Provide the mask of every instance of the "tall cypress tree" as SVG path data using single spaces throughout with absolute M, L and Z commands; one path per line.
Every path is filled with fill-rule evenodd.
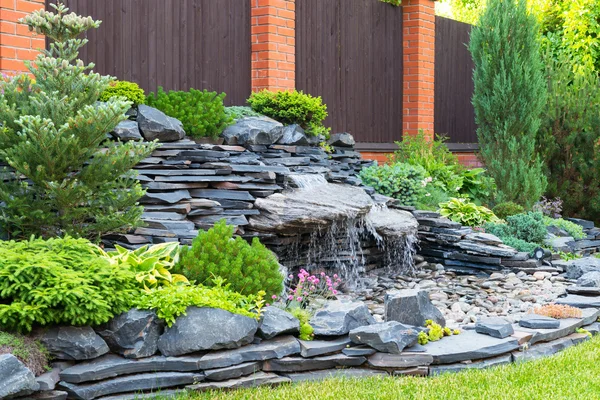
M 529 14 L 524 0 L 490 0 L 478 26 L 473 28 L 469 47 L 475 64 L 473 79 L 475 88 L 472 101 L 475 111 L 481 155 L 490 173 L 497 181 L 499 201 L 513 201 L 528 207 L 540 198 L 546 187 L 547 181 L 543 173 L 543 164 L 535 150 L 536 141 L 546 97 L 546 87 L 539 47 L 537 22 L 534 16 Z

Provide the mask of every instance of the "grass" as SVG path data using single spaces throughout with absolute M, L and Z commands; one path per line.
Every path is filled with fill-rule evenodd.
M 599 397 L 600 389 L 600 337 L 596 337 L 586 343 L 571 348 L 555 356 L 531 362 L 508 365 L 481 371 L 468 371 L 456 374 L 448 374 L 434 378 L 394 377 L 361 379 L 333 379 L 325 381 L 282 386 L 275 388 L 266 387 L 226 392 L 193 393 L 179 397 L 178 400 L 202 400 L 206 399 L 221 400 L 324 400 L 328 399 L 335 400 L 350 399 L 354 400 L 417 399 L 508 399 L 512 400 L 537 399 L 595 399 Z

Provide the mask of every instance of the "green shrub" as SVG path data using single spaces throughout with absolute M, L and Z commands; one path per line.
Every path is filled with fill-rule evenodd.
M 461 174 L 463 184 L 460 193 L 469 197 L 474 202 L 479 205 L 487 203 L 494 198 L 497 189 L 495 181 L 493 178 L 488 176 L 486 170 L 482 168 L 475 168 L 471 169 L 464 169 Z
M 539 34 L 535 15 L 528 12 L 526 1 L 512 0 L 488 0 L 486 9 L 479 22 L 470 33 L 470 49 L 474 63 L 473 79 L 474 83 L 473 104 L 478 127 L 477 131 L 481 155 L 486 167 L 498 185 L 498 198 L 500 202 L 513 201 L 527 208 L 531 207 L 543 194 L 547 184 L 543 171 L 543 164 L 536 149 L 536 141 L 546 100 L 546 86 L 538 40 Z
M 504 202 L 495 206 L 492 210 L 496 215 L 499 219 L 505 219 L 510 216 L 522 213 L 524 212 L 524 208 L 521 206 L 513 202 Z
M 570 221 L 560 218 L 556 219 L 545 216 L 543 218 L 544 225 L 549 226 L 554 226 L 564 230 L 572 237 L 577 240 L 584 239 L 587 235 L 583 231 L 583 227 Z
M 418 198 L 417 202 L 416 207 L 421 210 L 425 210 L 438 211 L 440 203 L 449 201 L 451 197 L 442 189 L 429 184 L 425 188 L 425 193 Z
M 225 107 L 225 112 L 228 116 L 234 120 L 237 120 L 246 117 L 259 117 L 263 115 L 255 111 L 250 107 L 244 106 L 232 106 L 228 107 Z
M 496 222 L 499 220 L 493 212 L 485 207 L 474 204 L 465 199 L 453 198 L 446 202 L 440 204 L 440 209 L 439 211 L 442 216 L 466 226 L 478 227 L 490 222 Z
M 181 251 L 180 259 L 173 271 L 184 275 L 197 283 L 210 286 L 216 276 L 225 279 L 231 289 L 244 295 L 255 295 L 261 291 L 265 291 L 268 297 L 281 294 L 283 287 L 283 279 L 276 256 L 261 243 L 258 238 L 254 238 L 251 245 L 238 236 L 233 240 L 234 227 L 226 225 L 225 220 L 221 220 L 212 228 L 207 231 L 201 231 L 193 241 L 191 247 L 184 246 Z
M 128 250 L 118 245 L 115 246 L 115 251 L 103 253 L 103 257 L 112 264 L 121 268 L 125 268 L 135 272 L 137 281 L 146 289 L 151 287 L 164 286 L 172 284 L 189 284 L 188 280 L 182 275 L 176 274 L 172 274 L 170 271 L 177 262 L 179 258 L 180 247 L 179 242 L 167 242 L 158 244 L 152 246 L 146 245 L 134 250 Z
M 166 114 L 181 121 L 187 134 L 194 137 L 208 137 L 217 138 L 222 131 L 232 122 L 232 118 L 225 112 L 225 108 L 223 104 L 225 93 L 219 94 L 205 90 L 202 91 L 194 89 L 187 91 L 173 91 L 165 92 L 162 87 L 159 87 L 157 93 L 152 93 L 147 96 L 147 104 L 160 110 Z
M 134 106 L 145 104 L 146 96 L 144 91 L 137 83 L 126 81 L 116 81 L 110 83 L 109 87 L 104 90 L 100 96 L 99 100 L 104 102 L 108 101 L 111 97 L 125 97 L 128 101 L 132 102 Z
M 229 289 L 228 285 L 223 285 L 224 281 L 216 278 L 212 283 L 214 287 L 206 287 L 201 285 L 171 286 L 160 287 L 143 292 L 136 300 L 135 306 L 140 309 L 155 310 L 158 317 L 164 320 L 170 328 L 178 316 L 185 315 L 187 308 L 191 306 L 223 309 L 232 313 L 258 319 L 264 302 L 263 298 L 264 292 L 259 292 L 255 295 L 245 296 Z
M 97 103 L 99 96 L 112 83 L 112 78 L 92 72 L 93 64 L 87 66 L 78 58 L 80 49 L 87 41 L 76 38 L 101 23 L 89 17 L 80 17 L 68 12 L 64 4 L 50 4 L 57 12 L 35 11 L 24 20 L 30 29 L 52 40 L 47 50 L 43 51 L 28 68 L 34 80 L 25 75 L 0 80 L 0 159 L 16 172 L 7 184 L 0 182 L 0 202 L 5 204 L 0 213 L 0 224 L 13 237 L 29 238 L 32 234 L 46 237 L 68 235 L 96 238 L 103 233 L 128 230 L 139 225 L 142 212 L 138 200 L 145 193 L 131 168 L 157 148 L 157 144 L 132 141 L 125 143 L 107 143 L 106 136 L 124 118 L 132 103 L 120 98 L 110 98 L 106 103 Z M 28 180 L 21 182 L 23 176 Z
M 115 315 L 130 309 L 134 295 L 139 293 L 134 271 L 114 265 L 101 257 L 100 249 L 86 240 L 67 237 L 62 239 L 33 239 L 19 242 L 11 241 L 0 242 L 0 327 L 9 330 L 30 331 L 33 325 L 63 324 L 78 325 L 94 325 L 106 322 Z
M 485 231 L 494 235 L 501 239 L 505 244 L 523 252 L 532 253 L 538 247 L 543 244 L 547 234 L 547 229 L 543 222 L 544 218 L 542 214 L 538 212 L 530 212 L 510 216 L 506 218 L 506 224 L 498 223 L 485 224 Z
M 377 193 L 398 199 L 402 205 L 409 206 L 415 206 L 420 198 L 425 194 L 425 170 L 421 166 L 402 163 L 396 163 L 392 165 L 387 164 L 380 166 L 376 165 L 362 169 L 359 175 L 364 185 L 373 187 Z
M 308 341 L 313 340 L 314 336 L 314 328 L 308 323 L 311 317 L 311 313 L 307 310 L 299 307 L 295 307 L 285 310 L 289 312 L 300 321 L 300 326 L 299 339 Z
M 275 92 L 264 90 L 263 91 L 252 93 L 248 100 L 248 103 L 254 111 L 272 118 L 285 124 L 297 124 L 301 126 L 308 135 L 316 136 L 322 135 L 328 138 L 330 129 L 323 126 L 323 121 L 327 116 L 327 106 L 322 103 L 321 97 L 314 97 L 309 94 L 305 94 L 301 91 L 283 91 Z
M 33 372 L 35 376 L 38 376 L 49 370 L 49 355 L 47 350 L 41 343 L 26 336 L 4 332 L 0 332 L 0 354 L 11 354 L 18 358 L 27 368 Z

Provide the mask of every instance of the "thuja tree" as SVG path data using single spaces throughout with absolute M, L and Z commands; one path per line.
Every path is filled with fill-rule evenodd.
M 16 238 L 34 234 L 46 237 L 68 235 L 91 237 L 133 227 L 139 224 L 142 210 L 137 201 L 144 193 L 131 168 L 155 148 L 155 144 L 130 142 L 125 144 L 106 142 L 106 135 L 123 119 L 131 103 L 122 98 L 111 98 L 105 103 L 96 102 L 100 95 L 114 79 L 92 72 L 93 64 L 85 65 L 78 57 L 79 50 L 88 41 L 76 38 L 86 31 L 99 26 L 100 22 L 68 12 L 68 7 L 53 4 L 54 12 L 36 11 L 22 20 L 33 32 L 49 37 L 52 41 L 48 49 L 43 51 L 28 67 L 32 77 L 26 75 L 3 79 L 0 83 L 0 157 L 10 168 L 10 173 L 5 173 L 4 178 L 10 177 L 9 182 L 0 184 L 0 201 L 4 203 L 0 210 L 2 228 Z
M 547 183 L 542 171 L 542 163 L 536 151 L 536 138 L 546 97 L 546 86 L 537 38 L 537 23 L 535 17 L 527 12 L 526 2 L 522 0 L 490 0 L 478 26 L 473 28 L 469 47 L 475 63 L 473 103 L 478 127 L 477 131 L 481 154 L 490 174 L 495 178 L 498 188 L 498 201 L 513 201 L 527 207 L 531 206 L 543 193 Z

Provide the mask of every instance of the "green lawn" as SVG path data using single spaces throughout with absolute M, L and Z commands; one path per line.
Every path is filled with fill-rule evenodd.
M 282 400 L 367 399 L 371 400 L 390 399 L 484 399 L 488 400 L 505 399 L 515 400 L 532 399 L 583 399 L 590 400 L 600 398 L 600 337 L 596 337 L 587 343 L 573 347 L 553 357 L 517 365 L 510 365 L 482 371 L 472 371 L 433 378 L 373 378 L 360 380 L 334 379 L 326 381 L 282 386 L 275 388 L 263 388 L 225 392 L 212 392 L 192 394 L 179 398 L 183 400 L 215 399 L 222 400 L 254 399 L 259 400 Z

